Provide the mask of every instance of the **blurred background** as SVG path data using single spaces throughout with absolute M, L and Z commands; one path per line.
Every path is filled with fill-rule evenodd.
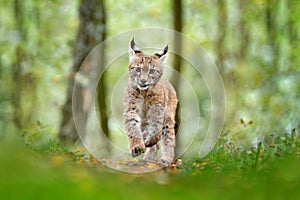
M 212 0 L 159 0 L 146 1 L 64 0 L 11 0 L 13 1 L 0 1 L 0 139 L 13 134 L 20 136 L 25 142 L 35 146 L 40 146 L 54 139 L 63 142 L 75 142 L 78 138 L 72 117 L 72 91 L 76 71 L 82 75 L 81 85 L 77 88 L 79 92 L 77 110 L 83 113 L 83 124 L 87 122 L 90 104 L 89 80 L 93 80 L 94 66 L 102 66 L 106 56 L 111 53 L 105 50 L 100 52 L 95 64 L 88 63 L 79 69 L 83 60 L 96 45 L 110 37 L 132 29 L 150 27 L 159 27 L 171 29 L 181 32 L 204 48 L 218 67 L 224 81 L 226 92 L 226 120 L 223 133 L 240 146 L 247 148 L 269 134 L 291 133 L 294 128 L 299 128 L 300 116 L 300 56 L 300 2 L 296 0 Z M 109 124 L 113 115 L 110 107 L 111 97 L 108 93 L 126 70 L 128 63 L 126 57 L 118 62 L 123 65 L 123 71 L 108 69 L 98 83 L 97 105 L 102 129 L 108 137 L 113 138 L 115 129 Z M 168 61 L 168 65 L 184 75 L 195 89 L 204 126 L 210 115 L 210 104 L 209 95 L 200 77 L 179 56 L 172 56 Z M 180 39 L 174 37 L 173 50 L 189 49 Z M 175 77 L 169 76 L 178 91 L 178 96 L 189 95 L 180 90 L 180 82 Z M 156 48 L 165 47 L 167 41 Z M 151 37 L 147 43 L 151 43 Z

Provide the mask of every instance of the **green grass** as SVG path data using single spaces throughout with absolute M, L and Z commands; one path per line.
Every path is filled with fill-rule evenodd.
M 261 142 L 258 148 L 246 151 L 231 144 L 225 138 L 221 138 L 215 149 L 204 159 L 197 158 L 186 160 L 177 169 L 166 169 L 146 174 L 130 174 L 114 171 L 96 163 L 90 162 L 80 162 L 80 155 L 65 150 L 53 141 L 49 142 L 48 149 L 44 146 L 39 149 L 28 148 L 20 138 L 5 138 L 0 141 L 0 199 L 281 199 L 285 198 L 300 199 L 300 167 L 299 139 L 295 137 L 281 138 L 278 143 L 270 145 Z

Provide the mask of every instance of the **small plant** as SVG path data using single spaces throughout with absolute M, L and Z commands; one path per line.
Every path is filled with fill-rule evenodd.
M 36 151 L 41 152 L 49 152 L 64 153 L 68 151 L 62 146 L 59 143 L 54 136 L 51 135 L 50 127 L 47 125 L 40 123 L 42 122 L 37 121 L 36 123 L 30 131 L 24 131 L 23 135 L 22 136 L 25 143 L 28 147 Z
M 299 131 L 295 127 L 290 133 L 278 134 L 273 133 L 267 134 L 261 139 L 255 139 L 258 140 L 252 143 L 256 145 L 253 145 L 250 149 L 246 149 L 236 144 L 235 142 L 228 138 L 226 134 L 220 137 L 217 144 L 213 150 L 206 158 L 202 159 L 196 158 L 189 161 L 184 165 L 189 165 L 190 170 L 194 170 L 194 171 L 199 173 L 206 170 L 212 170 L 216 172 L 237 171 L 243 173 L 249 170 L 256 169 L 260 169 L 264 167 L 264 163 L 269 161 L 273 161 L 279 159 L 284 156 L 290 156 L 299 157 L 300 153 L 300 146 Z

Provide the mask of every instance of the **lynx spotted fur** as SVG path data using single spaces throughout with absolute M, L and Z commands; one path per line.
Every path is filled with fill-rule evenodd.
M 176 96 L 176 92 L 172 86 L 168 81 L 161 79 L 163 73 L 164 63 L 166 59 L 168 50 L 168 46 L 161 52 L 150 56 L 143 53 L 136 45 L 133 38 L 130 44 L 129 51 L 130 62 L 129 65 L 129 79 L 125 91 L 124 105 L 125 109 L 123 115 L 125 128 L 127 133 L 131 155 L 134 157 L 144 153 L 145 153 L 143 160 L 155 160 L 160 146 L 161 150 L 161 159 L 164 163 L 168 164 L 172 163 L 174 159 L 175 143 L 175 133 L 174 129 L 175 123 L 175 114 L 178 101 Z

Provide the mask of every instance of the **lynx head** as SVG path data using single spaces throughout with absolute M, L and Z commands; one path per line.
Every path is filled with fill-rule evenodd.
M 153 86 L 158 82 L 161 77 L 163 73 L 163 69 L 166 58 L 167 58 L 168 46 L 165 47 L 163 51 L 150 56 L 143 53 L 136 45 L 134 41 L 134 39 L 132 39 L 132 40 L 129 47 L 129 61 L 130 59 L 129 68 L 129 76 L 133 84 L 134 84 L 141 90 L 145 90 Z

